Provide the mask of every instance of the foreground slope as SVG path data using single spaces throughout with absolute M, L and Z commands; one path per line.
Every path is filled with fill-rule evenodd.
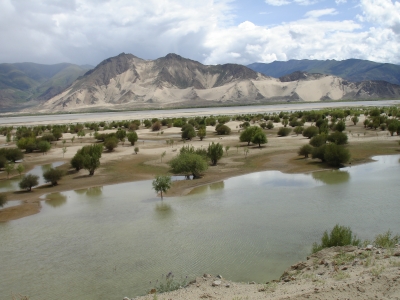
M 400 97 L 400 87 L 386 82 L 368 81 L 357 83 L 353 83 L 338 77 L 330 75 L 299 73 L 283 78 L 274 78 L 263 75 L 241 65 L 231 64 L 207 66 L 195 61 L 173 54 L 154 60 L 143 60 L 131 54 L 123 53 L 117 56 L 106 59 L 95 68 L 76 81 L 68 88 L 40 106 L 35 111 L 47 112 L 104 109 L 129 109 L 187 107 L 222 105 L 240 105 L 272 102 L 277 101 L 310 101 L 356 99 L 392 99 Z

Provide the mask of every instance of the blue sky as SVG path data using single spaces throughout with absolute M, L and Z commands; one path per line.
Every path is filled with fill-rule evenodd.
M 334 59 L 339 60 L 354 58 L 400 64 L 400 2 L 392 0 L 247 0 L 146 0 L 0 0 L 0 62 L 22 62 L 53 63 L 66 62 L 95 65 L 107 58 L 123 52 L 130 53 L 145 59 L 155 59 L 172 52 L 206 64 L 269 62 L 276 60 L 303 59 Z

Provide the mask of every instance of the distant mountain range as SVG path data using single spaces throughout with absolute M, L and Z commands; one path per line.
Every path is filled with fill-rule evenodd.
M 238 64 L 207 65 L 173 54 L 153 60 L 145 60 L 130 54 L 121 53 L 120 55 L 106 59 L 94 68 L 87 71 L 88 67 L 64 64 L 49 66 L 28 64 L 23 68 L 17 64 L 0 64 L 0 104 L 8 103 L 8 109 L 25 110 L 25 112 L 40 112 L 44 113 L 101 110 L 114 110 L 156 108 L 196 107 L 203 106 L 258 104 L 276 102 L 324 101 L 329 100 L 394 99 L 400 99 L 400 86 L 386 81 L 369 79 L 361 81 L 315 72 L 293 71 L 298 67 L 283 64 L 276 78 L 260 73 L 255 67 L 270 67 L 275 64 L 279 70 L 279 62 L 268 64 L 252 64 L 252 69 Z M 356 74 L 355 70 L 365 70 L 364 75 L 373 71 L 367 71 L 368 67 L 377 63 L 355 60 L 352 67 L 342 67 L 343 73 Z M 330 69 L 339 70 L 337 66 Z M 9 96 L 5 102 L 4 95 Z M 392 78 L 396 78 L 394 70 Z M 296 61 L 304 63 L 311 61 Z M 364 62 L 364 67 L 360 66 Z
M 34 100 L 43 102 L 51 98 L 62 91 L 70 85 L 80 76 L 84 75 L 87 71 L 93 67 L 88 65 L 80 66 L 72 64 L 64 63 L 52 65 L 48 65 L 31 63 L 23 63 L 5 64 L 0 64 L 0 110 L 7 110 L 20 109 L 34 104 L 28 100 Z
M 386 81 L 390 83 L 400 85 L 400 65 L 385 63 L 378 63 L 365 60 L 353 59 L 349 59 L 341 61 L 331 60 L 308 60 L 303 60 L 276 61 L 271 63 L 254 63 L 246 66 L 255 71 L 259 72 L 267 76 L 276 77 L 280 77 L 299 71 L 310 73 L 318 73 L 337 76 L 349 81 L 358 82 L 367 80 Z

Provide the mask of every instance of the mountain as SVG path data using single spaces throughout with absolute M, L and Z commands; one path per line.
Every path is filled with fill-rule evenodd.
M 93 69 L 88 71 L 62 92 L 29 111 L 34 112 L 60 112 L 100 110 L 118 110 L 156 108 L 192 107 L 222 105 L 236 105 L 279 102 L 335 100 L 350 99 L 392 99 L 400 97 L 400 86 L 382 81 L 364 81 L 355 83 L 336 76 L 317 73 L 297 72 L 278 78 L 269 77 L 254 71 L 242 65 L 233 64 L 215 65 L 204 65 L 196 61 L 184 58 L 175 54 L 169 54 L 164 57 L 153 60 L 144 60 L 131 54 L 122 53 L 117 56 L 106 59 Z
M 23 107 L 35 105 L 35 101 L 28 100 L 45 101 L 61 92 L 70 85 L 80 76 L 84 75 L 90 68 L 90 66 L 80 66 L 72 64 L 64 63 L 52 65 L 47 65 L 31 63 L 21 63 L 9 64 L 4 63 L 0 65 L 0 110 L 4 111 L 7 110 L 19 109 Z
M 400 85 L 400 65 L 384 63 L 378 63 L 365 60 L 353 59 L 342 60 L 344 61 L 328 60 L 300 60 L 278 61 L 270 63 L 254 63 L 246 66 L 255 71 L 259 72 L 267 76 L 277 77 L 281 77 L 285 75 L 290 74 L 296 71 L 301 71 L 311 73 L 318 73 L 337 76 L 349 81 L 356 82 L 371 80 L 386 81 L 395 84 Z

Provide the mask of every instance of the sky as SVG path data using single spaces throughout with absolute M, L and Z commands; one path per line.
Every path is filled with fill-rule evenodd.
M 30 62 L 52 64 L 64 62 L 95 65 L 108 58 L 124 52 L 145 59 L 154 59 L 173 53 L 206 64 L 236 63 L 245 65 L 255 62 L 285 61 L 291 59 L 329 59 L 342 60 L 351 58 L 364 59 L 379 62 L 400 64 L 400 2 L 388 0 L 201 0 L 8 0 L 0 0 L 0 63 Z

